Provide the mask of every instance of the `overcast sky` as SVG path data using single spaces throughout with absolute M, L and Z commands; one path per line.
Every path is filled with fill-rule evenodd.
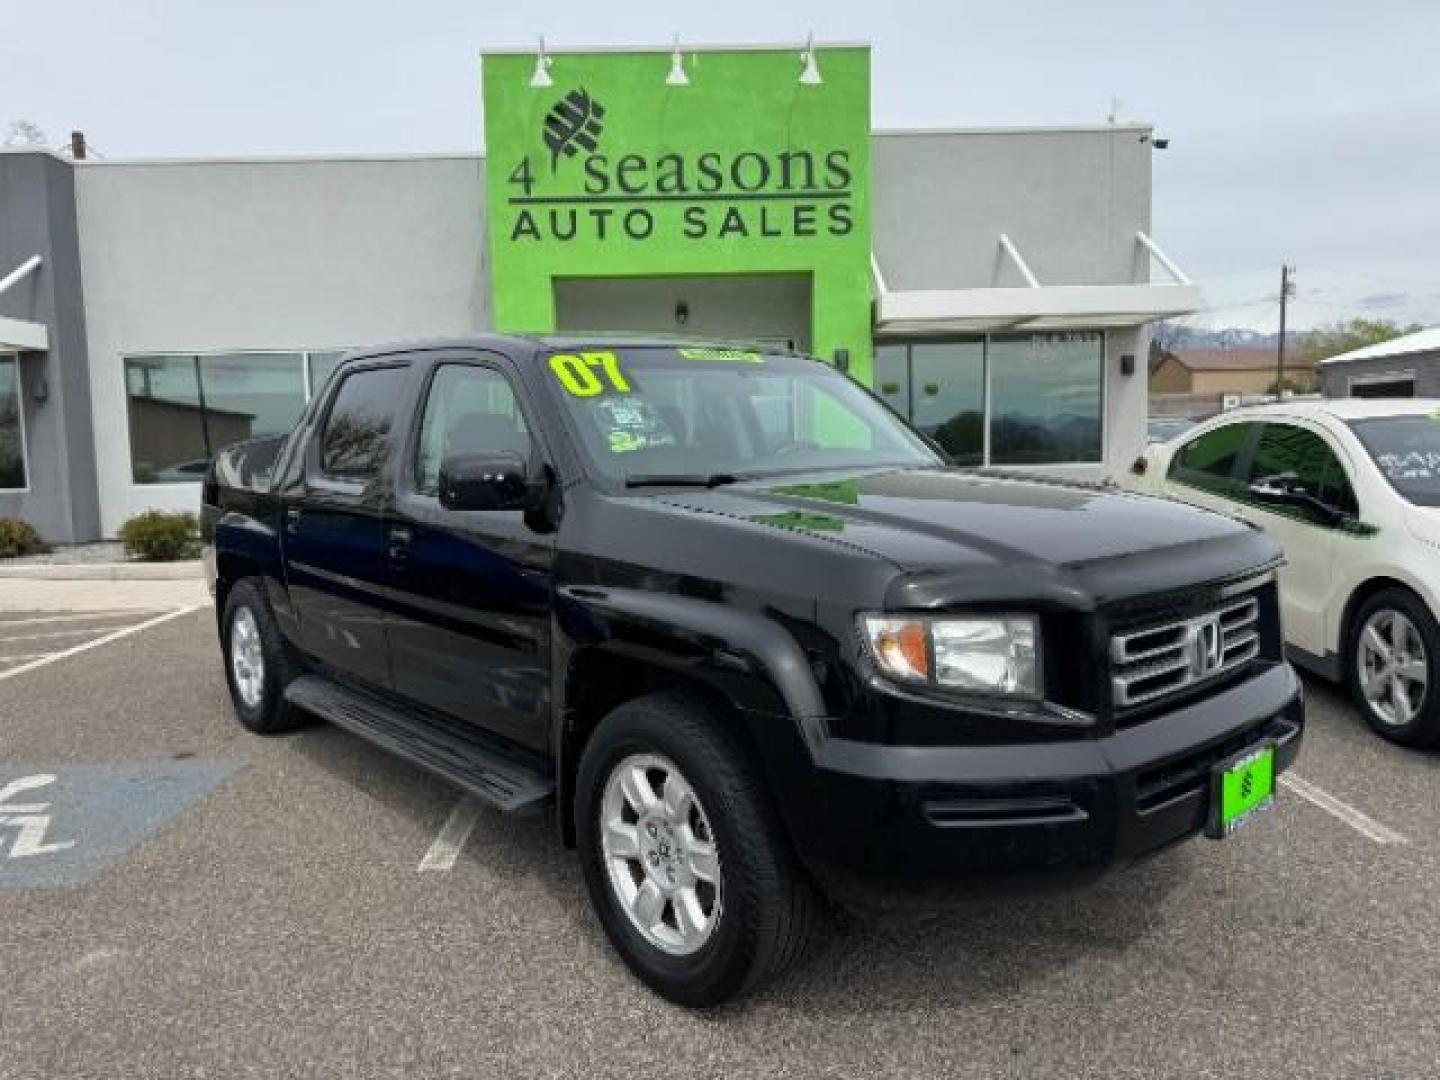
M 1021 125 L 1103 121 L 1117 97 L 1123 118 L 1153 121 L 1171 149 L 1156 153 L 1154 235 L 1205 289 L 1211 307 L 1195 321 L 1273 331 L 1280 262 L 1298 264 L 1300 326 L 1358 315 L 1440 323 L 1440 0 L 1000 0 L 870 0 L 731 0 L 702 6 L 655 2 L 414 0 L 392 5 L 363 0 L 48 0 L 10 0 L 0 23 L 0 121 L 31 119 L 58 145 L 79 127 L 106 157 L 242 154 L 478 150 L 483 140 L 476 57 L 482 48 L 528 46 L 543 32 L 554 48 L 617 45 L 759 41 L 866 40 L 874 47 L 873 121 L 879 127 Z

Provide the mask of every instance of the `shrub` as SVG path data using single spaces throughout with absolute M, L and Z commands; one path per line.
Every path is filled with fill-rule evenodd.
M 132 517 L 123 523 L 118 534 L 128 555 L 143 561 L 161 562 L 192 558 L 199 554 L 199 526 L 196 514 L 188 512 L 168 512 L 151 510 Z
M 0 558 L 12 558 L 30 555 L 47 553 L 50 549 L 33 526 L 20 519 L 0 517 Z

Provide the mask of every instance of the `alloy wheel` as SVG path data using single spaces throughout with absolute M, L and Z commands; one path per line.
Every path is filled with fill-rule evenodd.
M 1423 639 L 1413 622 L 1403 613 L 1392 608 L 1382 608 L 1372 614 L 1361 628 L 1358 640 L 1358 670 L 1360 686 L 1368 706 L 1379 720 L 1386 725 L 1398 727 L 1412 723 L 1423 709 L 1428 686 L 1428 664 Z
M 718 849 L 705 811 L 694 789 L 673 762 L 657 754 L 634 754 L 623 759 L 612 769 L 603 792 L 600 827 L 604 861 L 613 893 L 635 929 L 652 945 L 670 955 L 688 956 L 702 948 L 715 932 L 722 913 L 722 882 Z
M 260 632 L 254 615 L 249 607 L 239 607 L 232 620 L 230 635 L 230 647 L 231 669 L 236 690 L 243 704 L 248 708 L 256 708 L 262 703 L 264 689 L 265 665 Z

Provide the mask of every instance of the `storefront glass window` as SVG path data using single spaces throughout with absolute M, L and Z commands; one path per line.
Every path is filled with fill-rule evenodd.
M 0 356 L 0 489 L 21 489 L 27 487 L 26 480 L 18 362 L 14 356 Z
M 200 376 L 211 452 L 245 439 L 290 432 L 306 402 L 303 356 L 299 353 L 241 354 L 206 355 L 199 358 Z
M 961 465 L 983 464 L 985 399 L 984 384 L 985 349 L 983 341 L 914 344 L 910 349 L 910 395 L 912 403 L 911 421 L 916 427 L 933 438 Z
M 887 344 L 876 344 L 874 354 L 874 372 L 873 389 L 890 408 L 902 417 L 909 418 L 911 407 L 909 363 L 909 347 L 905 345 Z
M 989 345 L 991 372 L 991 462 L 995 464 L 1033 464 L 1101 461 L 1102 457 L 1102 385 L 1103 339 L 1100 333 L 1057 333 L 991 337 Z
M 1085 463 L 1102 461 L 1103 334 L 1073 333 L 999 335 L 962 341 L 876 344 L 874 389 L 893 409 L 942 445 L 960 465 Z
M 201 480 L 209 456 L 196 356 L 147 356 L 126 359 L 125 366 L 133 477 L 137 484 Z
M 293 427 L 311 395 L 306 379 L 306 355 L 298 352 L 138 356 L 125 359 L 133 479 L 137 483 L 199 482 L 212 455 L 227 445 L 248 439 L 288 432 Z M 342 353 L 311 353 L 309 368 L 312 376 L 320 372 L 317 388 Z
M 343 350 L 309 352 L 309 392 L 312 397 L 321 390 L 329 376 L 345 353 Z

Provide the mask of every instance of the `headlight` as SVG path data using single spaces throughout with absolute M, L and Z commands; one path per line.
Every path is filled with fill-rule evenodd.
M 1041 697 L 1039 620 L 1030 615 L 1009 615 L 989 617 L 942 618 L 868 615 L 861 617 L 862 633 L 872 656 L 885 674 L 898 680 L 976 693 L 1035 698 Z

